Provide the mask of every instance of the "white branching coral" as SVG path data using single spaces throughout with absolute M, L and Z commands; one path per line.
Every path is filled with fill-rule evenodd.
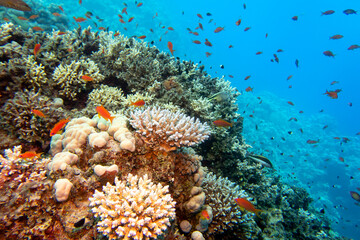
M 208 138 L 210 134 L 210 128 L 206 123 L 202 123 L 197 119 L 192 118 L 180 112 L 172 112 L 166 109 L 152 108 L 148 108 L 144 110 L 137 110 L 132 113 L 130 123 L 137 131 L 146 143 L 155 148 L 159 148 L 167 151 L 171 151 L 181 146 L 191 146 L 202 142 Z
M 105 235 L 110 239 L 157 239 L 171 224 L 169 222 L 175 218 L 175 203 L 168 192 L 168 186 L 163 187 L 160 183 L 156 185 L 146 175 L 142 178 L 129 174 L 124 182 L 115 177 L 115 186 L 108 183 L 104 186 L 102 192 L 95 190 L 93 197 L 89 199 L 92 210 L 96 217 L 101 217 L 97 225 L 97 230 Z
M 76 99 L 76 95 L 80 92 L 85 89 L 88 84 L 93 85 L 97 83 L 103 81 L 104 77 L 99 71 L 97 64 L 93 61 L 89 59 L 85 60 L 72 61 L 70 64 L 60 64 L 54 71 L 53 75 L 53 79 L 57 85 L 59 85 L 61 89 L 59 92 L 60 94 L 73 99 Z M 81 78 L 84 75 L 91 76 L 92 80 L 87 82 Z
M 230 181 L 226 178 L 218 177 L 214 174 L 210 172 L 206 174 L 206 177 L 204 178 L 202 188 L 206 195 L 206 199 L 205 203 L 211 207 L 213 211 L 213 220 L 209 227 L 209 233 L 211 234 L 215 232 L 222 232 L 227 229 L 231 229 L 235 225 L 248 221 L 251 217 L 251 213 L 241 212 L 240 208 L 236 205 L 235 198 L 248 198 L 244 190 L 240 190 L 239 186 L 234 183 Z
M 48 80 L 46 76 L 45 69 L 45 68 L 41 63 L 39 64 L 36 63 L 34 56 L 30 55 L 26 58 L 26 70 L 25 77 L 28 82 L 37 90 L 41 85 L 46 84 Z

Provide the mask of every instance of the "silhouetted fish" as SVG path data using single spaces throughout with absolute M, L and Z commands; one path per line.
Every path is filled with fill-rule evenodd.
M 0 6 L 3 6 L 9 8 L 15 9 L 21 11 L 30 11 L 32 10 L 26 3 L 21 0 L 0 0 Z

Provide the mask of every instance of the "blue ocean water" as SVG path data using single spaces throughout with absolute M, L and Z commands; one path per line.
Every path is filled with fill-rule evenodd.
M 129 36 L 146 36 L 145 42 L 153 42 L 160 50 L 168 52 L 167 44 L 170 40 L 175 48 L 174 56 L 205 66 L 205 70 L 214 77 L 224 77 L 243 94 L 238 98 L 241 113 L 244 117 L 244 135 L 246 142 L 253 146 L 252 151 L 269 157 L 283 180 L 306 188 L 311 194 L 317 209 L 324 209 L 328 216 L 333 219 L 335 229 L 345 236 L 359 239 L 360 208 L 350 196 L 349 191 L 355 191 L 360 185 L 360 136 L 356 135 L 360 130 L 359 95 L 357 91 L 360 86 L 360 49 L 346 50 L 351 45 L 356 44 L 360 45 L 360 14 L 345 15 L 342 10 L 349 9 L 360 10 L 360 2 L 355 0 L 341 1 L 330 0 L 326 1 L 288 1 L 284 0 L 266 1 L 257 0 L 247 1 L 168 1 L 164 0 L 150 1 L 137 1 L 83 0 L 81 4 L 76 0 L 62 1 L 37 1 L 45 5 L 52 4 L 61 5 L 72 24 L 71 28 L 79 27 L 71 17 L 83 17 L 88 10 L 103 20 L 100 24 L 95 18 L 79 24 L 83 27 L 90 25 L 96 30 L 95 24 Z M 342 89 L 337 100 L 324 95 L 326 90 Z M 134 19 L 131 23 L 120 24 L 118 13 L 126 20 L 133 15 Z M 330 49 L 336 57 L 327 57 L 322 53 Z M 343 35 L 343 39 L 329 40 L 330 37 L 337 34 Z M 326 10 L 335 10 L 333 15 L 320 15 Z M 224 31 L 213 33 L 216 27 L 224 27 Z M 279 63 L 272 61 L 274 53 L 279 57 Z M 204 45 L 205 38 L 212 43 L 212 47 Z M 121 13 L 126 3 L 128 15 Z M 308 144 L 307 140 L 317 140 L 318 144 Z M 249 86 L 253 88 L 252 92 L 244 91 Z M 188 27 L 191 32 L 198 32 L 199 36 L 189 33 Z M 204 29 L 196 29 L 200 22 Z M 297 21 L 292 20 L 292 16 L 299 16 Z M 234 23 L 241 19 L 240 26 Z M 144 4 L 140 7 L 136 7 L 139 2 Z M 286 102 L 293 101 L 294 107 Z M 340 82 L 331 86 L 332 81 Z M 194 44 L 196 39 L 202 44 Z M 299 66 L 294 65 L 297 58 Z M 206 52 L 212 53 L 208 58 Z M 196 15 L 201 13 L 202 19 Z M 251 28 L 247 31 L 243 31 L 247 27 Z M 243 80 L 247 76 L 251 77 L 247 80 Z M 277 52 L 280 48 L 284 52 Z M 256 55 L 260 50 L 262 54 Z

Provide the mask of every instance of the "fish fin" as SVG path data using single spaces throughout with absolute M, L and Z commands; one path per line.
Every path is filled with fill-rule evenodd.
M 111 116 L 109 117 L 111 124 L 112 122 L 115 117 L 116 116 Z

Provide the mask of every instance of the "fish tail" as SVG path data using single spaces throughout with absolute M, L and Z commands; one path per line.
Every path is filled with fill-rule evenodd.
M 112 122 L 115 117 L 116 116 L 111 116 L 109 117 L 111 124 Z

